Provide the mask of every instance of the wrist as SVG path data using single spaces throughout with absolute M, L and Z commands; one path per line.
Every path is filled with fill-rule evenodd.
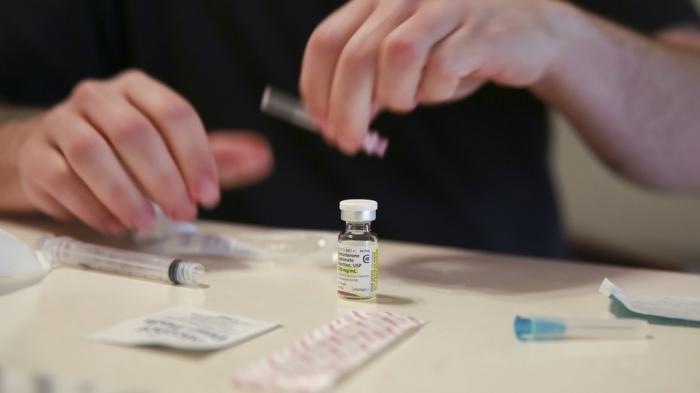
M 36 117 L 26 118 L 11 121 L 0 126 L 0 132 L 3 136 L 3 139 L 7 141 L 6 146 L 6 157 L 10 158 L 12 163 L 17 163 L 19 154 L 33 133 L 33 130 L 37 128 L 36 124 L 40 115 Z
M 545 19 L 549 30 L 553 36 L 558 49 L 556 54 L 541 78 L 530 87 L 536 94 L 540 95 L 545 91 L 556 85 L 577 67 L 576 65 L 588 56 L 585 43 L 591 39 L 595 34 L 594 24 L 590 16 L 584 11 L 570 3 L 557 0 L 547 2 Z
M 15 212 L 30 211 L 35 210 L 34 206 L 30 203 L 23 191 L 21 184 L 20 167 L 19 163 L 21 156 L 23 150 L 31 136 L 36 118 L 28 119 L 16 120 L 4 123 L 0 125 L 0 138 L 3 142 L 1 147 L 0 156 L 0 176 L 3 180 L 3 193 L 0 197 L 0 212 L 11 211 Z

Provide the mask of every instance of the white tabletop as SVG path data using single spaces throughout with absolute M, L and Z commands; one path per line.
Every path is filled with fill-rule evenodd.
M 627 291 L 637 293 L 700 296 L 700 275 L 520 258 L 432 246 L 380 241 L 380 295 L 375 303 L 339 300 L 335 294 L 335 269 L 331 261 L 207 262 L 209 289 L 193 289 L 81 270 L 57 269 L 36 285 L 0 296 L 0 365 L 43 372 L 74 379 L 87 379 L 110 386 L 132 388 L 155 393 L 236 391 L 229 379 L 233 370 L 251 363 L 323 324 L 351 310 L 387 310 L 429 321 L 421 330 L 354 373 L 337 387 L 336 392 L 495 392 L 510 391 L 567 392 L 700 392 L 700 330 L 693 328 L 651 325 L 652 340 L 519 342 L 512 331 L 515 314 L 590 318 L 609 317 L 609 300 L 596 291 L 605 276 Z M 283 327 L 237 346 L 206 354 L 191 354 L 155 348 L 118 347 L 86 339 L 91 334 L 125 320 L 182 304 L 260 320 L 281 322 Z M 0 227 L 31 243 L 46 229 L 85 237 L 85 231 L 38 222 L 0 220 Z M 202 223 L 204 228 L 233 234 L 261 230 L 242 226 Z

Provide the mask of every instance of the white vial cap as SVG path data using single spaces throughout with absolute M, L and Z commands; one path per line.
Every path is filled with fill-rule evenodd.
M 378 208 L 378 204 L 375 200 L 359 199 L 350 199 L 341 201 L 339 205 L 341 212 L 341 218 L 343 221 L 356 222 L 364 222 L 373 221 L 376 217 L 376 211 Z

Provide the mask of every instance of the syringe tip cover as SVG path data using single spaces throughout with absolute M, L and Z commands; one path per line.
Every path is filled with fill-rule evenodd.
M 168 275 L 171 281 L 176 284 L 190 286 L 195 286 L 199 285 L 199 279 L 205 272 L 203 265 L 193 262 L 189 262 L 176 259 L 171 264 L 168 273 Z
M 384 158 L 384 156 L 388 147 L 389 141 L 387 138 L 382 138 L 378 143 L 378 144 L 375 150 L 376 154 L 379 158 Z
M 371 130 L 365 137 L 363 144 L 363 151 L 369 155 L 378 157 L 383 158 L 389 143 L 388 139 L 382 136 L 377 132 Z

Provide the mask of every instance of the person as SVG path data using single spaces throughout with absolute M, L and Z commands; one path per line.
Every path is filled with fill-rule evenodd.
M 147 228 L 153 220 L 152 199 L 172 218 L 182 220 L 193 219 L 201 205 L 200 217 L 298 228 L 337 228 L 337 201 L 360 196 L 381 202 L 375 229 L 387 238 L 548 257 L 565 257 L 567 252 L 548 166 L 548 138 L 545 103 L 562 112 L 575 125 L 583 139 L 614 170 L 634 181 L 661 190 L 692 192 L 700 189 L 698 113 L 700 106 L 700 25 L 690 0 L 582 0 L 571 3 L 555 0 L 375 0 L 279 2 L 230 0 L 194 2 L 85 0 L 69 2 L 38 0 L 4 4 L 0 19 L 0 95 L 7 103 L 49 107 L 38 117 L 3 124 L 0 133 L 1 210 L 5 212 L 40 211 L 61 220 L 77 219 L 108 235 Z M 300 94 L 324 137 L 306 133 L 261 114 L 258 107 L 263 87 L 269 84 Z M 356 154 L 370 124 L 391 139 L 384 160 Z

